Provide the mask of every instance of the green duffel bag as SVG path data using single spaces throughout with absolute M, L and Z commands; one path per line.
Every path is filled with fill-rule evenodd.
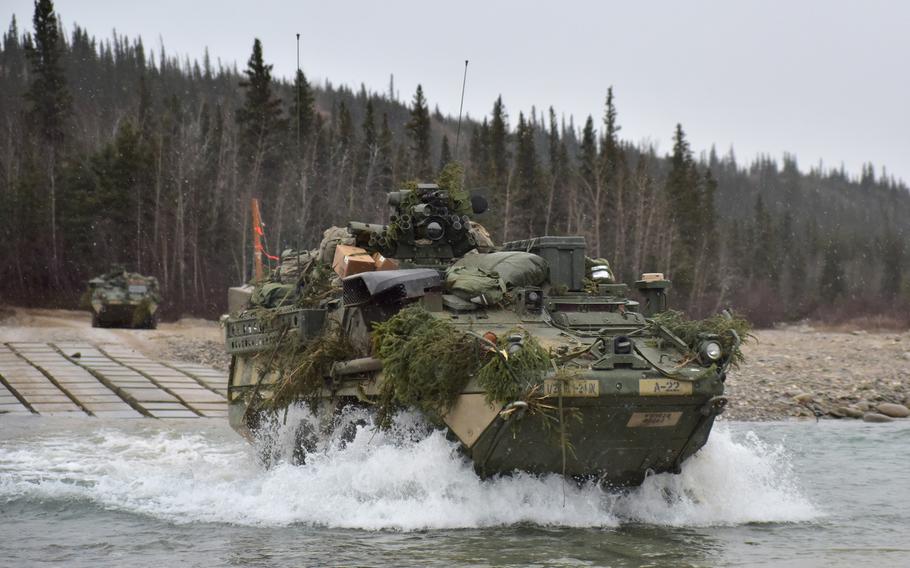
M 504 251 L 487 254 L 476 254 L 468 255 L 456 262 L 446 273 L 446 285 L 448 290 L 459 297 L 484 305 L 495 304 L 501 300 L 504 293 L 516 287 L 541 286 L 547 279 L 549 269 L 546 260 L 535 254 L 519 251 Z
M 296 284 L 283 284 L 275 282 L 268 282 L 256 287 L 252 294 L 250 301 L 251 305 L 270 308 L 291 304 L 296 297 L 297 289 Z
M 546 260 L 540 256 L 531 253 L 520 251 L 502 251 L 486 254 L 467 255 L 455 263 L 453 267 L 460 266 L 478 268 L 488 273 L 496 272 L 507 288 L 535 286 L 540 286 L 547 280 L 549 268 Z
M 479 305 L 495 305 L 501 301 L 506 287 L 496 272 L 489 272 L 481 268 L 470 266 L 459 266 L 455 265 L 446 270 L 446 289 L 454 295 Z

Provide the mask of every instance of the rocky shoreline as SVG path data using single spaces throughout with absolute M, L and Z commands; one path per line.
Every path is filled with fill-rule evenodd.
M 863 419 L 870 422 L 906 419 L 910 397 L 910 331 L 833 331 L 813 328 L 807 324 L 755 331 L 755 338 L 744 346 L 746 361 L 741 368 L 729 374 L 726 393 L 730 401 L 722 420 L 757 421 L 828 418 L 833 419 Z

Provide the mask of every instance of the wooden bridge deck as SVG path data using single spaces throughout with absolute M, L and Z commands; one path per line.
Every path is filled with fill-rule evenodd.
M 196 364 L 156 361 L 121 345 L 78 342 L 39 343 L 35 342 L 8 342 L 0 344 L 0 414 L 30 414 L 83 415 L 114 418 L 148 417 L 165 418 L 222 417 L 227 415 L 226 396 L 226 373 Z

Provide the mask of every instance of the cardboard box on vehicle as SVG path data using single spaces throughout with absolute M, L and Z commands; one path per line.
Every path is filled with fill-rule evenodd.
M 333 264 L 334 271 L 342 278 L 364 272 L 376 270 L 376 265 L 374 260 L 367 251 L 359 247 L 348 245 L 339 244 L 336 248 Z
M 381 254 L 377 252 L 372 255 L 377 271 L 394 270 L 399 269 L 399 264 L 397 260 L 385 257 Z

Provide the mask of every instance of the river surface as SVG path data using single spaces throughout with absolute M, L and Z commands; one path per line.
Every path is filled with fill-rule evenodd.
M 642 487 L 621 494 L 565 482 L 558 476 L 536 477 L 524 475 L 480 481 L 443 436 L 402 427 L 386 435 L 363 428 L 346 447 L 331 443 L 302 466 L 282 464 L 263 470 L 254 451 L 220 420 L 168 421 L 112 421 L 33 417 L 0 417 L 0 566 L 325 566 L 856 566 L 910 566 L 910 421 L 874 425 L 854 422 L 758 423 L 720 423 L 705 448 L 684 465 L 682 474 L 650 476 Z

